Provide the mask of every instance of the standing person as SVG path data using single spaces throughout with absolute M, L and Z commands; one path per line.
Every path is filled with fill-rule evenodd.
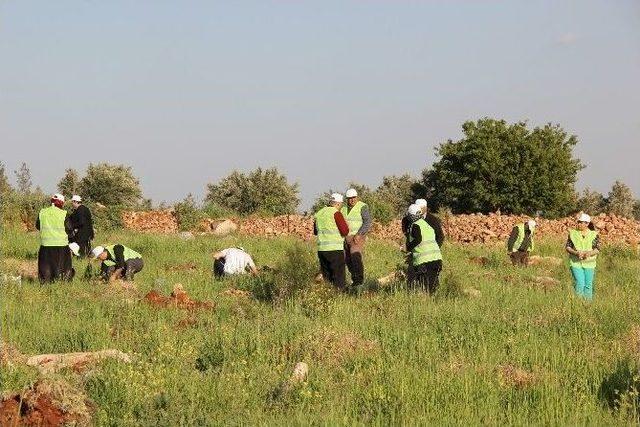
M 514 266 L 527 266 L 529 263 L 529 256 L 531 252 L 535 248 L 534 235 L 536 225 L 536 221 L 532 220 L 527 220 L 529 221 L 514 226 L 507 242 L 507 251 Z
M 409 207 L 409 213 L 410 219 L 414 220 L 410 228 L 406 246 L 406 251 L 411 253 L 411 264 L 413 268 L 413 276 L 409 284 L 413 286 L 417 285 L 430 294 L 435 292 L 439 284 L 439 275 L 442 269 L 442 256 L 440 248 L 444 240 L 444 235 L 442 231 L 439 219 L 431 214 L 430 223 L 427 219 L 422 217 L 422 210 L 418 205 L 414 204 Z
M 57 279 L 69 280 L 73 277 L 74 271 L 72 267 L 71 255 L 71 251 L 69 247 L 69 236 L 72 232 L 72 225 L 68 214 L 63 208 L 65 199 L 63 195 L 56 193 L 51 198 L 51 205 L 40 210 L 36 223 L 36 227 L 39 231 L 41 243 L 38 254 L 38 275 L 41 283 L 51 283 Z
M 591 217 L 585 213 L 581 213 L 577 219 L 577 229 L 570 229 L 568 238 L 565 249 L 569 255 L 570 263 L 570 267 L 574 282 L 574 288 L 577 295 L 588 300 L 593 300 L 593 286 L 596 264 L 596 259 L 599 252 L 599 240 L 597 231 L 590 229 L 591 221 Z
M 367 234 L 372 226 L 372 219 L 369 208 L 367 204 L 359 200 L 357 191 L 352 188 L 346 191 L 347 206 L 341 207 L 341 212 L 347 222 L 349 230 L 348 236 L 346 237 L 344 246 L 346 265 L 351 275 L 352 281 L 354 288 L 363 284 L 364 278 L 363 252 Z
M 144 266 L 142 255 L 135 251 L 121 244 L 105 246 L 97 246 L 91 252 L 91 257 L 101 261 L 101 275 L 104 280 L 111 281 L 116 279 L 123 278 L 128 281 L 133 281 L 134 275 L 142 270 Z
M 337 192 L 330 195 L 329 205 L 319 210 L 314 216 L 314 235 L 317 235 L 317 246 L 318 256 L 323 278 L 340 289 L 345 289 L 345 270 L 344 237 L 349 234 L 349 227 L 343 215 L 340 211 L 343 201 L 343 196 Z
M 80 248 L 80 255 L 84 257 L 89 256 L 91 249 L 91 242 L 94 238 L 94 234 L 91 211 L 82 202 L 82 198 L 78 195 L 73 195 L 71 199 L 74 210 L 70 216 L 74 231 L 73 232 L 72 241 L 78 244 Z
M 244 274 L 248 272 L 255 276 L 259 273 L 252 258 L 242 247 L 233 247 L 224 249 L 214 254 L 214 275 L 216 278 L 220 278 L 226 275 L 231 275 Z

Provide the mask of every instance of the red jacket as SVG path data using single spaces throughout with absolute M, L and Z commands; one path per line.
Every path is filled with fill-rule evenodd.
M 334 215 L 334 219 L 341 235 L 342 237 L 346 237 L 349 233 L 349 228 L 347 223 L 343 215 L 340 211 L 337 211 Z M 317 227 L 315 221 L 314 222 L 314 235 L 317 235 Z

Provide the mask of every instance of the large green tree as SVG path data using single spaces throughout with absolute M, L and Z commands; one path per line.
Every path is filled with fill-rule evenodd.
M 80 186 L 80 178 L 78 173 L 75 169 L 71 168 L 66 168 L 64 176 L 60 180 L 57 185 L 58 191 L 67 197 L 71 197 L 75 194 L 77 194 Z
M 574 205 L 574 186 L 578 171 L 583 167 L 579 160 L 574 158 L 572 151 L 578 141 L 576 136 L 570 136 L 558 125 L 549 124 L 529 130 L 525 121 L 509 125 L 503 120 L 485 118 L 474 122 L 470 121 L 462 125 L 464 137 L 456 142 L 450 140 L 436 148 L 438 159 L 430 170 L 423 172 L 423 183 L 430 198 L 432 207 L 450 207 L 454 213 L 489 212 L 500 210 L 506 213 L 532 213 L 541 212 L 548 216 L 559 216 L 570 212 Z
M 286 177 L 275 168 L 264 169 L 258 168 L 253 171 L 246 173 L 235 171 L 215 184 L 208 184 L 205 203 L 234 211 L 240 214 L 252 214 L 257 213 L 269 215 L 276 215 L 294 213 L 300 202 L 297 183 L 290 184 Z
M 80 181 L 78 190 L 83 197 L 90 201 L 100 203 L 107 206 L 119 206 L 131 208 L 138 207 L 142 197 L 142 192 L 139 181 L 133 174 L 131 167 L 120 165 L 113 165 L 106 163 L 100 163 L 98 164 L 90 164 L 87 168 L 85 176 Z

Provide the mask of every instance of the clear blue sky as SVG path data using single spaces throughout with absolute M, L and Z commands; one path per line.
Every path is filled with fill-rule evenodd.
M 67 166 L 83 170 L 89 162 L 107 161 L 132 165 L 142 183 L 145 195 L 157 202 L 181 199 L 189 192 L 201 197 L 206 183 L 219 179 L 235 169 L 276 166 L 300 185 L 305 208 L 317 194 L 328 188 L 343 188 L 350 179 L 376 186 L 383 175 L 408 172 L 416 176 L 434 161 L 433 147 L 447 139 L 460 137 L 460 123 L 488 116 L 514 121 L 526 119 L 534 126 L 554 121 L 580 138 L 576 153 L 587 166 L 579 178 L 579 188 L 588 186 L 606 193 L 616 178 L 624 181 L 640 194 L 640 1 L 598 1 L 434 1 L 420 0 L 264 1 L 49 1 L 7 0 L 0 2 L 0 158 L 11 171 L 25 160 L 31 168 L 35 184 L 51 192 Z

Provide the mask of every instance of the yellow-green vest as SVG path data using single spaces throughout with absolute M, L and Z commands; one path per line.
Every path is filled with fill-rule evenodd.
M 517 252 L 523 242 L 525 238 L 525 224 L 517 224 L 518 232 L 518 236 L 512 248 L 512 252 Z M 534 230 L 530 230 L 531 234 L 530 236 L 531 244 L 527 251 L 530 252 L 535 248 L 534 237 Z
M 342 213 L 345 218 L 349 228 L 349 235 L 355 235 L 363 225 L 361 210 L 367 206 L 365 202 L 359 201 L 349 210 L 347 206 L 343 206 L 341 210 Z
M 125 261 L 132 259 L 138 258 L 142 258 L 141 254 L 140 254 L 133 250 L 123 245 L 124 250 L 123 253 Z M 115 255 L 114 250 L 115 245 L 105 246 L 105 249 L 109 254 L 112 259 L 115 259 Z M 113 266 L 117 264 L 113 261 L 108 259 L 102 262 L 108 267 Z
M 41 245 L 47 247 L 58 247 L 67 246 L 69 243 L 67 234 L 65 228 L 65 220 L 67 215 L 66 211 L 55 206 L 52 205 L 49 207 L 41 209 L 39 213 L 40 235 Z
M 593 250 L 593 244 L 597 236 L 597 232 L 589 229 L 583 238 L 581 231 L 573 229 L 569 231 L 569 237 L 576 250 L 581 251 L 589 251 Z M 578 256 L 570 254 L 570 265 L 573 267 L 578 267 L 592 269 L 596 267 L 596 262 L 597 254 L 584 260 L 580 260 Z
M 413 266 L 417 266 L 429 262 L 442 259 L 441 251 L 435 239 L 435 231 L 422 217 L 413 224 L 419 226 L 422 238 L 421 243 L 414 248 L 412 252 L 412 258 Z M 412 238 L 410 233 L 409 238 L 410 243 Z
M 316 227 L 317 231 L 317 248 L 318 252 L 329 251 L 343 250 L 344 246 L 344 239 L 341 235 L 339 229 L 336 225 L 334 215 L 339 211 L 334 207 L 331 206 L 323 208 L 315 214 Z

